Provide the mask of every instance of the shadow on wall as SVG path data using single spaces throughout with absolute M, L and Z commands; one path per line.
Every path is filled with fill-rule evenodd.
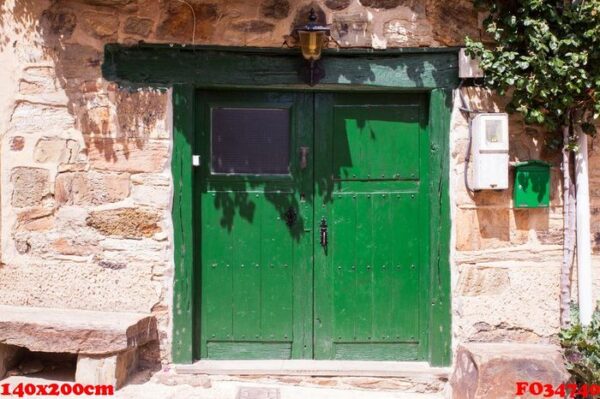
M 131 2 L 75 1 L 61 1 L 45 2 L 30 0 L 0 1 L 0 32 L 8 33 L 0 36 L 0 51 L 10 53 L 21 68 L 17 99 L 13 106 L 8 132 L 2 132 L 9 137 L 9 146 L 4 148 L 5 154 L 23 150 L 26 142 L 36 140 L 33 158 L 39 165 L 58 163 L 58 174 L 48 179 L 48 170 L 33 164 L 2 171 L 13 176 L 17 170 L 36 187 L 44 185 L 44 192 L 36 199 L 36 193 L 29 193 L 23 202 L 12 194 L 12 204 L 16 209 L 18 220 L 12 232 L 17 252 L 33 256 L 32 261 L 42 259 L 29 243 L 29 238 L 45 235 L 41 245 L 47 241 L 57 257 L 98 255 L 101 234 L 91 235 L 85 227 L 55 231 L 53 215 L 65 203 L 59 197 L 58 182 L 84 178 L 77 174 L 83 172 L 111 180 L 101 180 L 97 188 L 98 198 L 87 198 L 75 205 L 96 205 L 118 201 L 129 194 L 129 172 L 161 172 L 168 155 L 169 144 L 156 144 L 157 140 L 169 140 L 166 94 L 156 90 L 139 91 L 118 86 L 102 79 L 101 70 L 103 41 L 117 40 L 119 20 L 116 7 L 103 7 L 102 4 L 114 4 Z M 160 352 L 158 344 L 144 349 L 143 357 L 150 364 L 160 363 Z M 49 155 L 38 149 L 39 142 L 50 143 L 54 152 L 64 152 L 69 154 L 50 160 Z M 148 303 L 153 313 L 169 315 L 164 309 L 166 290 L 157 304 Z M 124 264 L 93 257 L 99 268 L 125 267 Z M 155 214 L 141 212 L 132 222 L 137 229 L 146 216 Z M 57 184 L 51 195 L 45 187 L 50 182 Z M 70 235 L 79 235 L 77 246 L 70 242 Z M 32 220 L 22 221 L 21 215 L 32 216 Z M 6 164 L 13 165 L 12 158 L 7 157 Z M 118 198 L 110 197 L 118 190 Z M 120 188 L 123 179 L 127 188 Z M 25 223 L 29 223 L 26 229 L 20 230 Z M 47 174 L 37 177 L 38 172 Z
M 13 29 L 17 34 L 29 29 L 35 29 L 42 40 L 35 43 L 8 42 L 7 36 L 0 45 L 0 51 L 12 47 L 16 55 L 26 66 L 19 87 L 20 93 L 33 99 L 31 103 L 26 100 L 17 103 L 13 116 L 19 114 L 19 108 L 35 114 L 35 101 L 39 98 L 42 104 L 47 93 L 60 87 L 67 96 L 66 108 L 74 119 L 74 127 L 80 131 L 90 157 L 101 157 L 107 162 L 114 162 L 120 158 L 129 159 L 132 152 L 145 148 L 147 141 L 157 124 L 166 118 L 166 103 L 164 95 L 156 91 L 138 91 L 133 89 L 119 88 L 114 84 L 102 80 L 100 68 L 103 57 L 102 51 L 103 41 L 117 38 L 118 20 L 117 11 L 111 8 L 87 6 L 85 2 L 65 1 L 55 2 L 46 10 L 40 2 L 29 0 L 20 0 L 0 18 L 0 30 Z M 48 88 L 48 82 L 54 78 L 57 88 Z M 111 23 L 109 17 L 116 22 Z M 82 44 L 89 42 L 93 45 Z

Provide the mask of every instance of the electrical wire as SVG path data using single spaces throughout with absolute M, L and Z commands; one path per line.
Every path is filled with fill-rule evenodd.
M 193 21 L 192 40 L 192 47 L 195 43 L 196 23 L 196 16 L 195 11 L 191 4 L 184 0 L 176 0 L 188 6 L 192 13 Z

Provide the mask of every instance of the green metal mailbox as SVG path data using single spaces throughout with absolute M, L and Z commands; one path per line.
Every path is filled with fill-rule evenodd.
M 549 206 L 550 194 L 550 164 L 537 160 L 532 160 L 521 162 L 514 165 L 515 169 L 514 194 L 514 208 L 543 208 Z

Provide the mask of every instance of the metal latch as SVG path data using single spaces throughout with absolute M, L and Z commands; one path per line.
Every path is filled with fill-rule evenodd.
M 200 155 L 193 155 L 192 158 L 192 162 L 193 166 L 197 167 L 200 166 L 201 162 L 201 160 Z

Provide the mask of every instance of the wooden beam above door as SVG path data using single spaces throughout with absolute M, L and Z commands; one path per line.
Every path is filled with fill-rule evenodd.
M 126 46 L 108 43 L 105 47 L 105 54 L 102 69 L 105 78 L 125 85 L 166 87 L 175 84 L 191 84 L 197 87 L 212 88 L 225 87 L 247 87 L 325 90 L 354 88 L 364 90 L 381 88 L 426 90 L 436 88 L 453 88 L 458 84 L 458 48 L 409 48 L 378 50 L 356 49 L 328 50 L 324 52 L 322 62 L 326 75 L 316 87 L 311 88 L 303 81 L 299 73 L 303 67 L 304 60 L 296 49 L 167 45 L 161 44 L 142 44 L 134 46 Z

